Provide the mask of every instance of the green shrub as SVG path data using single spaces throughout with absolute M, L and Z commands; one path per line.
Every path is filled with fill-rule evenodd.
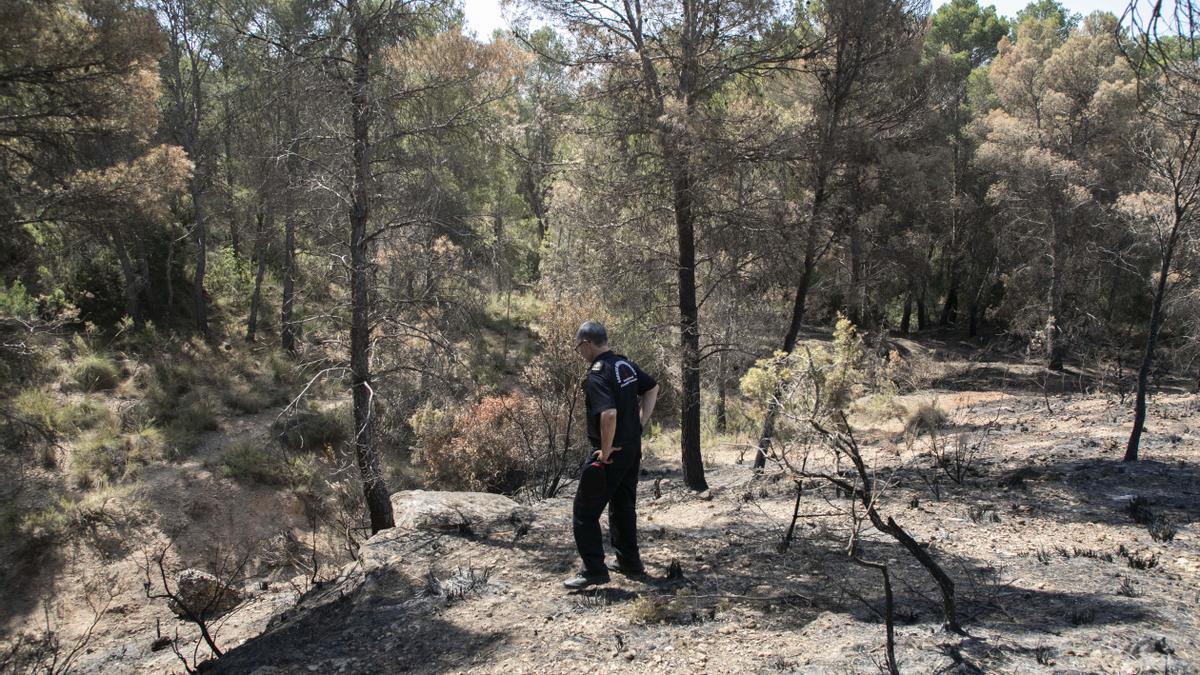
M 55 432 L 59 431 L 62 406 L 50 391 L 40 388 L 29 388 L 23 390 L 10 400 L 13 412 L 25 420 L 38 425 L 49 431 Z
M 273 425 L 273 430 L 283 447 L 294 451 L 321 449 L 327 447 L 335 447 L 349 440 L 352 424 L 346 411 L 335 409 L 322 410 L 316 409 L 300 409 L 289 416 L 278 420 Z
M 240 414 L 254 414 L 268 407 L 271 403 L 271 397 L 267 394 L 244 383 L 235 383 L 224 390 L 222 394 L 222 400 L 232 410 Z
M 128 471 L 128 451 L 125 441 L 111 428 L 102 428 L 93 432 L 75 444 L 70 454 L 68 473 L 73 484 L 78 488 L 85 489 L 114 482 L 125 476 Z
M 173 457 L 177 457 L 188 453 L 197 446 L 205 433 L 218 430 L 220 426 L 216 410 L 217 405 L 211 397 L 199 391 L 190 391 L 179 399 L 178 405 L 170 412 L 165 429 L 167 444 Z
M 910 434 L 918 435 L 922 432 L 932 434 L 944 428 L 948 422 L 948 417 L 936 400 L 926 400 L 921 402 L 913 409 L 909 413 L 905 423 L 905 431 Z
M 310 456 L 290 457 L 252 440 L 243 440 L 232 445 L 222 452 L 219 464 L 222 475 L 240 482 L 274 486 L 287 486 L 302 491 L 315 493 L 318 489 L 320 476 L 316 460 Z
M 17 517 L 4 528 L 32 542 L 55 540 L 59 543 L 95 530 L 97 525 L 128 525 L 144 522 L 148 507 L 138 494 L 134 486 L 104 486 L 76 498 L 60 495 L 53 497 L 47 505 L 22 512 L 15 512 Z M 11 518 L 8 513 L 3 518 Z
M 113 419 L 113 414 L 102 401 L 92 397 L 86 397 L 76 403 L 69 403 L 62 408 L 59 415 L 60 430 L 76 432 L 90 430 L 109 422 Z
M 286 462 L 284 457 L 255 441 L 240 441 L 223 450 L 219 462 L 221 474 L 240 482 L 247 482 L 268 485 L 286 485 L 288 481 Z
M 88 354 L 81 357 L 74 366 L 72 372 L 72 379 L 81 390 L 88 392 L 110 390 L 116 387 L 120 378 L 120 370 L 112 360 L 98 354 Z
M 112 419 L 112 414 L 103 402 L 87 396 L 77 403 L 70 402 L 62 403 L 46 388 L 28 388 L 17 394 L 11 402 L 14 413 L 50 432 L 59 435 L 70 436 L 82 431 L 90 430 Z
M 37 313 L 37 301 L 28 292 L 20 280 L 16 280 L 10 287 L 0 282 L 0 316 L 19 317 L 30 317 Z

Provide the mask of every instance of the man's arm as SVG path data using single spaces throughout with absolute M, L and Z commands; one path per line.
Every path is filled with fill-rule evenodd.
M 654 409 L 659 391 L 659 385 L 655 384 L 652 388 L 643 393 L 640 404 L 640 423 L 642 428 L 645 429 Z
M 612 443 L 614 439 L 617 419 L 617 412 L 615 408 L 610 408 L 601 412 L 599 422 L 600 427 L 601 443 L 599 451 L 599 459 L 604 463 L 611 463 L 610 457 L 613 451 Z

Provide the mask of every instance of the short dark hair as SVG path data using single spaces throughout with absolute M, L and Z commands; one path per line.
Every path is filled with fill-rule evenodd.
M 606 328 L 600 322 L 593 320 L 589 320 L 582 323 L 576 333 L 576 340 L 585 340 L 595 345 L 600 346 L 607 345 L 608 340 Z

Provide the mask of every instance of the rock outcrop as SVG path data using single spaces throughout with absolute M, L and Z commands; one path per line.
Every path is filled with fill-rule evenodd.
M 212 574 L 196 569 L 185 569 L 177 575 L 175 592 L 178 602 L 173 600 L 169 604 L 171 611 L 181 618 L 189 618 L 184 606 L 196 617 L 207 618 L 225 613 L 238 604 L 243 599 L 240 591 L 225 584 Z

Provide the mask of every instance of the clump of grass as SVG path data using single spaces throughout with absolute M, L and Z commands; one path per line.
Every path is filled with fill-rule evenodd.
M 76 385 L 84 392 L 93 392 L 110 390 L 116 387 L 120 380 L 120 369 L 112 360 L 102 355 L 93 353 L 84 355 L 73 365 L 71 376 Z
M 61 402 L 50 390 L 43 388 L 33 387 L 21 391 L 11 400 L 12 408 L 15 414 L 51 433 L 64 436 L 71 436 L 81 431 L 93 429 L 112 418 L 112 414 L 103 402 L 91 397 L 86 397 L 78 402 Z
M 93 432 L 76 443 L 70 454 L 68 466 L 68 474 L 72 483 L 78 488 L 85 489 L 107 484 L 124 477 L 127 471 L 128 454 L 125 442 L 112 427 L 104 427 Z
M 62 407 L 49 390 L 34 387 L 23 390 L 11 399 L 12 408 L 14 413 L 22 418 L 47 430 L 57 432 L 60 425 L 60 414 Z
M 347 441 L 350 437 L 351 424 L 345 412 L 337 410 L 301 409 L 290 416 L 276 421 L 273 426 L 273 430 L 283 447 L 295 451 L 320 449 L 326 447 L 334 447 Z
M 90 430 L 112 421 L 114 415 L 103 402 L 92 397 L 86 397 L 76 403 L 69 403 L 60 410 L 60 431 L 67 432 L 77 432 Z
M 130 433 L 122 434 L 115 418 L 110 418 L 108 422 L 79 439 L 71 450 L 67 468 L 68 477 L 75 486 L 81 489 L 101 487 L 136 478 L 142 467 L 163 459 L 164 437 L 162 430 L 150 426 L 139 428 Z
M 119 486 L 104 486 L 88 492 L 77 498 L 60 495 L 56 496 L 45 506 L 21 513 L 10 524 L 13 534 L 27 539 L 31 543 L 53 540 L 64 541 L 94 529 L 98 525 L 127 525 L 142 522 L 147 506 L 138 495 L 135 486 L 123 485 Z
M 217 405 L 212 398 L 199 391 L 192 391 L 180 398 L 178 407 L 173 411 L 165 428 L 169 446 L 173 455 L 178 456 L 188 453 L 198 445 L 204 433 L 220 429 L 216 409 Z
M 1130 550 L 1123 544 L 1118 547 L 1118 554 L 1124 558 L 1131 569 L 1146 570 L 1156 567 L 1159 561 L 1158 555 L 1148 551 L 1144 552 L 1135 550 Z
M 261 444 L 252 440 L 244 440 L 233 444 L 222 453 L 219 463 L 221 474 L 240 482 L 274 486 L 285 486 L 304 491 L 314 491 L 320 474 L 316 462 L 312 457 L 288 457 Z
M 283 458 L 257 442 L 251 441 L 240 441 L 223 450 L 219 462 L 221 474 L 238 481 L 267 485 L 286 485 L 287 481 Z
M 927 400 L 921 402 L 913 409 L 909 413 L 905 423 L 905 432 L 916 436 L 923 433 L 933 434 L 946 427 L 948 423 L 948 417 L 936 400 Z
M 271 396 L 244 383 L 237 383 L 222 391 L 222 400 L 230 409 L 240 414 L 254 414 L 268 407 L 272 401 Z
M 1140 496 L 1136 496 L 1127 504 L 1126 511 L 1136 523 L 1144 525 L 1155 541 L 1164 542 L 1169 542 L 1173 540 L 1177 532 L 1177 528 L 1170 518 L 1154 510 L 1150 501 Z
M 704 610 L 689 603 L 686 597 L 677 593 L 675 596 L 667 597 L 642 595 L 629 604 L 628 615 L 632 623 L 644 625 L 663 624 L 688 624 L 714 618 L 716 613 L 716 607 Z

